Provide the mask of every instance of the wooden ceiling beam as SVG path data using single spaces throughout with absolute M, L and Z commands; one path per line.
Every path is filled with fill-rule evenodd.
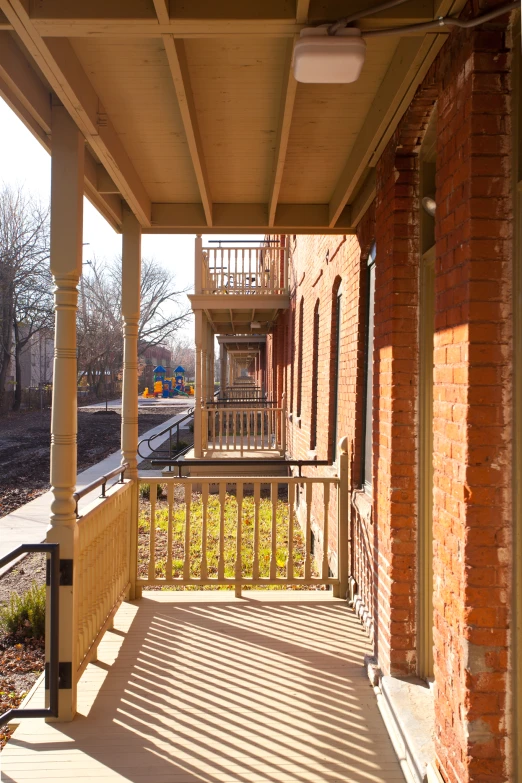
M 22 0 L 0 0 L 0 6 L 56 95 L 68 111 L 115 183 L 142 226 L 150 226 L 150 200 L 138 176 L 95 91 L 68 41 L 56 39 L 43 40 L 33 25 Z
M 334 189 L 329 208 L 329 227 L 335 227 L 345 206 L 349 201 L 367 167 L 375 163 L 390 138 L 413 95 L 446 39 L 446 35 L 429 34 L 422 38 L 402 38 L 399 44 L 354 144 L 344 169 Z
M 49 135 L 51 131 L 51 93 L 38 76 L 27 60 L 9 32 L 0 31 L 0 78 L 10 89 L 44 132 Z
M 240 233 L 273 234 L 275 229 L 277 233 L 300 234 L 349 234 L 354 233 L 350 219 L 350 209 L 346 207 L 341 218 L 334 227 L 329 227 L 328 222 L 329 209 L 327 204 L 308 205 L 304 204 L 278 204 L 274 225 L 268 226 L 268 208 L 266 204 L 222 203 L 213 203 L 213 227 L 207 225 L 202 204 L 152 203 L 152 226 L 144 228 L 144 233 Z
M 206 165 L 191 84 L 185 49 L 184 41 L 175 39 L 170 35 L 163 35 L 162 37 L 174 85 L 189 150 L 199 190 L 207 225 L 212 227 L 212 200 Z
M 351 207 L 351 219 L 352 225 L 356 228 L 358 224 L 372 203 L 376 196 L 376 170 L 373 168 L 367 172 L 362 185 L 359 189 L 356 196 L 352 202 Z
M 4 39 L 4 34 L 0 32 L 0 94 L 16 115 L 50 155 L 52 150 L 52 141 L 50 133 L 51 111 L 51 93 L 31 68 L 27 71 L 28 63 L 10 36 L 5 33 L 11 40 Z M 113 189 L 104 191 L 99 189 L 100 169 L 104 172 L 107 182 L 108 177 L 101 166 L 94 159 L 90 151 L 86 147 L 85 154 L 85 195 L 107 220 L 115 230 L 120 231 L 122 217 L 121 198 L 112 194 L 118 192 Z
M 186 55 L 185 46 L 183 40 L 175 40 L 171 34 L 163 34 L 162 38 L 174 85 L 184 129 L 205 215 L 208 227 L 212 225 L 212 202 L 210 188 L 196 110 L 194 101 Z M 164 25 L 170 25 L 170 0 L 153 0 L 158 23 Z
M 292 63 L 293 56 L 294 38 L 287 43 L 284 83 L 281 103 L 280 118 L 275 154 L 273 178 L 269 199 L 268 216 L 269 227 L 274 225 L 279 195 L 282 182 L 287 151 L 297 87 L 297 83 L 294 77 Z M 299 13 L 303 13 L 305 9 L 299 9 Z
M 155 12 L 158 20 L 159 24 L 166 25 L 170 25 L 170 4 L 169 0 L 153 0 Z
M 145 3 L 141 0 L 127 0 L 117 3 L 106 0 L 90 0 L 88 4 L 66 0 L 40 0 L 30 9 L 31 19 L 41 35 L 50 37 L 99 36 L 156 36 L 168 33 L 177 37 L 217 37 L 241 35 L 250 35 L 274 37 L 286 36 L 293 37 L 306 24 L 334 20 L 346 14 L 346 0 L 295 0 L 295 3 L 278 0 L 250 0 L 246 3 L 235 0 L 193 0 L 189 3 L 175 3 L 173 8 L 167 0 L 155 0 L 151 3 Z M 411 0 L 403 5 L 363 18 L 360 24 L 363 29 L 427 21 L 433 18 L 433 0 Z M 363 10 L 375 4 L 375 0 L 358 0 L 357 7 Z

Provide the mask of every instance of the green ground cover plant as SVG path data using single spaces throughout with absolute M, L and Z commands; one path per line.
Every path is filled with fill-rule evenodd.
M 5 605 L 0 607 L 0 625 L 12 634 L 20 634 L 27 637 L 42 638 L 45 634 L 45 615 L 46 593 L 45 585 L 39 586 L 34 583 L 21 597 L 17 592 L 12 593 L 9 600 Z
M 206 535 L 207 569 L 209 578 L 217 578 L 219 561 L 221 504 L 218 495 L 209 493 L 207 507 L 207 530 Z M 226 578 L 234 578 L 236 564 L 237 500 L 234 495 L 226 493 L 224 505 L 224 573 Z M 203 515 L 203 501 L 200 493 L 193 493 L 190 514 L 190 578 L 199 578 L 201 574 Z M 259 508 L 259 577 L 269 578 L 272 547 L 272 516 L 273 502 L 271 498 L 261 498 Z M 243 577 L 251 577 L 253 572 L 255 513 L 254 497 L 248 495 L 243 498 L 242 511 L 241 560 Z M 173 578 L 181 578 L 183 573 L 186 521 L 186 507 L 183 500 L 175 499 L 172 514 L 172 540 Z M 287 572 L 289 521 L 288 503 L 278 498 L 275 502 L 276 536 L 276 577 L 285 577 Z M 156 509 L 155 542 L 155 578 L 165 578 L 167 557 L 168 504 L 160 502 Z M 150 538 L 150 506 L 142 503 L 139 519 L 139 542 L 138 553 L 139 575 L 146 578 L 148 573 Z M 295 579 L 304 577 L 305 543 L 303 533 L 298 523 L 294 518 L 292 531 L 293 547 L 293 572 Z M 214 589 L 227 589 L 227 586 L 210 586 Z M 180 589 L 201 589 L 198 585 Z M 278 585 L 270 589 L 278 589 Z

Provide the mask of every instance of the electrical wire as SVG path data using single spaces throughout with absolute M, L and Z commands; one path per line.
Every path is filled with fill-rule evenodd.
M 452 17 L 441 17 L 432 21 L 418 23 L 404 26 L 362 31 L 362 37 L 366 38 L 390 35 L 396 35 L 434 30 L 444 27 L 456 27 L 466 29 L 472 28 L 506 13 L 520 8 L 520 0 L 514 1 L 498 7 L 470 20 L 463 20 Z M 373 14 L 404 4 L 407 0 L 390 0 L 355 14 L 341 18 L 328 26 L 328 34 L 332 36 L 352 22 Z
M 436 20 L 394 28 L 385 28 L 374 30 L 362 31 L 362 37 L 367 38 L 388 35 L 400 35 L 405 33 L 429 31 L 451 26 L 466 29 L 472 28 L 497 17 L 520 8 L 520 0 L 516 0 L 494 9 L 470 20 L 463 20 L 451 17 L 441 17 Z
M 343 17 L 328 27 L 328 35 L 334 35 L 341 29 L 345 27 L 350 23 L 365 17 L 397 6 L 403 4 L 409 0 L 388 0 L 388 1 L 359 12 L 350 16 Z

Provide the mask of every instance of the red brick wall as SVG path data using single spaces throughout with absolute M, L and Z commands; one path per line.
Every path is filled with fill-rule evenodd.
M 509 671 L 510 598 L 512 561 L 511 540 L 511 317 L 512 235 L 509 40 L 497 20 L 491 30 L 455 31 L 451 36 L 424 81 L 377 166 L 376 222 L 369 210 L 355 237 L 299 237 L 292 245 L 292 307 L 278 325 L 269 349 L 273 361 L 288 368 L 283 375 L 293 421 L 289 426 L 289 452 L 295 457 L 309 456 L 313 312 L 319 299 L 320 330 L 318 372 L 320 383 L 327 378 L 318 405 L 318 458 L 331 454 L 332 330 L 332 290 L 340 277 L 343 291 L 338 437 L 347 435 L 353 451 L 352 479 L 356 488 L 360 480 L 362 432 L 365 302 L 365 260 L 374 237 L 377 242 L 374 357 L 373 520 L 361 520 L 361 537 L 368 541 L 375 564 L 376 648 L 382 670 L 395 674 L 416 673 L 418 420 L 419 176 L 418 151 L 434 106 L 437 102 L 436 330 L 434 364 L 434 605 L 435 741 L 440 772 L 447 783 L 503 783 L 509 779 L 510 688 Z M 304 297 L 302 412 L 297 421 L 299 303 Z M 367 579 L 363 600 L 371 607 L 371 585 Z M 321 502 L 317 500 L 314 513 L 320 520 Z M 279 329 L 287 350 L 282 350 Z
M 276 377 L 281 377 L 280 392 L 285 392 L 288 409 L 292 414 L 288 430 L 288 451 L 293 458 L 310 459 L 316 453 L 318 459 L 333 459 L 333 422 L 335 379 L 336 329 L 335 307 L 338 289 L 342 291 L 341 321 L 340 325 L 341 353 L 340 359 L 337 440 L 346 435 L 353 450 L 354 478 L 358 481 L 361 446 L 356 434 L 361 425 L 362 397 L 356 390 L 361 385 L 364 365 L 363 342 L 360 331 L 361 311 L 364 306 L 364 275 L 361 283 L 361 269 L 365 270 L 367 256 L 373 240 L 374 213 L 370 210 L 361 229 L 361 243 L 357 236 L 337 237 L 304 237 L 290 238 L 291 255 L 289 276 L 292 295 L 292 307 L 280 316 L 268 340 L 267 350 L 270 357 L 271 383 L 275 384 Z M 313 389 L 315 374 L 318 384 L 317 425 L 317 442 L 315 453 L 310 451 Z M 336 553 L 336 502 L 332 500 L 330 507 L 329 539 L 332 552 Z M 313 334 L 314 311 L 318 302 L 319 333 L 316 374 L 314 370 Z M 313 518 L 317 529 L 322 530 L 323 504 L 319 493 L 314 497 Z M 304 469 L 304 475 L 331 475 L 335 467 Z M 301 365 L 302 373 L 301 417 L 297 418 L 298 406 L 299 370 Z M 301 299 L 304 303 L 302 324 L 303 340 L 302 357 L 299 361 L 299 336 L 301 325 Z M 323 546 L 318 546 L 317 555 L 321 558 Z
M 435 430 L 434 515 L 436 725 L 437 752 L 448 781 L 503 781 L 508 779 L 506 737 L 507 729 L 508 659 L 511 516 L 511 254 L 512 218 L 510 166 L 509 58 L 503 31 L 476 31 L 454 37 L 441 57 L 439 83 L 436 255 Z

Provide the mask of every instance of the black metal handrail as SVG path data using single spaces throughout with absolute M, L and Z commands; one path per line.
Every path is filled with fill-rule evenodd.
M 76 519 L 80 518 L 78 511 L 78 501 L 95 489 L 101 486 L 102 487 L 102 491 L 100 498 L 106 498 L 106 482 L 120 473 L 120 479 L 118 483 L 123 483 L 125 470 L 128 468 L 128 463 L 124 461 L 121 465 L 105 474 L 76 492 L 73 495 L 76 505 L 75 509 Z
M 176 436 L 176 444 L 179 445 L 179 426 L 189 419 L 193 418 L 194 414 L 194 408 L 190 408 L 185 416 L 184 416 L 176 422 L 170 425 L 161 431 L 147 438 L 142 439 L 138 444 L 137 453 L 143 460 L 149 458 L 140 452 L 140 447 L 146 443 L 151 451 L 154 451 L 151 444 L 154 440 L 165 435 L 165 434 L 169 433 L 169 454 L 172 450 L 172 430 L 177 427 Z
M 206 403 L 207 407 L 229 408 L 238 407 L 253 408 L 257 407 L 264 408 L 277 407 L 277 401 L 272 400 L 268 400 L 264 398 L 245 398 L 241 399 L 220 399 Z
M 60 567 L 59 543 L 41 543 L 39 544 L 24 544 L 11 551 L 0 559 L 0 569 L 23 554 L 38 552 L 49 553 L 50 559 L 47 582 L 50 587 L 50 596 L 49 651 L 49 708 L 13 708 L 0 715 L 0 727 L 17 718 L 37 718 L 58 717 L 59 687 L 59 601 Z
M 298 467 L 299 473 L 299 477 L 302 477 L 302 467 L 327 466 L 333 464 L 327 460 L 295 460 L 277 459 L 219 458 L 211 459 L 199 458 L 191 459 L 188 462 L 182 458 L 178 458 L 174 460 L 164 459 L 154 459 L 150 460 L 150 464 L 158 466 L 178 467 L 178 476 L 181 477 L 181 471 L 183 467 L 220 465 L 255 466 L 279 466 Z

